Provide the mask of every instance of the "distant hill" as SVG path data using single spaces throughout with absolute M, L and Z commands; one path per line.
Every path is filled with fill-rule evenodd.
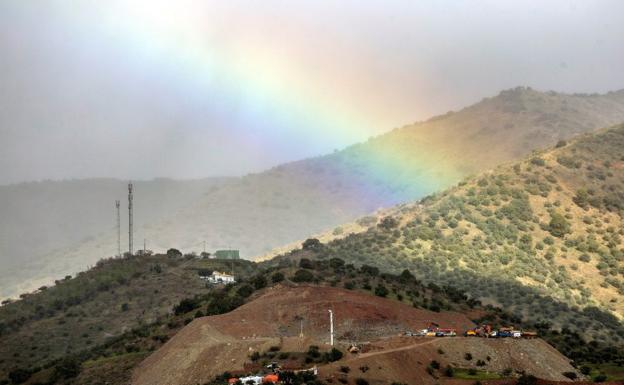
M 270 253 L 275 248 L 343 224 L 381 208 L 417 199 L 450 186 L 467 176 L 525 156 L 534 150 L 554 145 L 558 140 L 624 121 L 624 90 L 603 95 L 569 95 L 516 87 L 462 110 L 403 127 L 328 155 L 281 165 L 265 172 L 226 180 L 187 183 L 169 181 L 166 188 L 155 184 L 137 185 L 135 197 L 137 235 L 134 242 L 141 248 L 144 237 L 150 250 L 161 251 L 174 246 L 185 252 L 202 251 L 204 240 L 209 251 L 221 248 L 239 248 L 243 257 L 250 258 Z M 111 190 L 89 187 L 90 180 L 71 184 L 30 184 L 0 188 L 2 208 L 1 224 L 0 261 L 14 261 L 0 276 L 0 297 L 27 291 L 70 273 L 82 270 L 99 259 L 116 253 L 113 201 L 119 197 L 125 209 L 125 183 L 120 182 Z M 171 199 L 156 198 L 171 190 Z M 58 187 L 62 191 L 55 195 L 45 192 Z M 96 213 L 90 213 L 93 207 L 102 208 Z M 19 208 L 37 215 L 25 215 Z
M 535 153 L 523 161 L 506 165 L 460 182 L 458 186 L 426 198 L 417 204 L 403 205 L 364 232 L 348 235 L 317 248 L 316 257 L 322 259 L 339 257 L 351 263 L 374 265 L 383 270 L 398 271 L 409 269 L 420 279 L 440 285 L 451 285 L 467 291 L 472 297 L 512 312 L 517 319 L 547 324 L 556 328 L 573 330 L 598 341 L 623 342 L 624 338 L 624 215 L 624 124 L 595 133 L 582 135 L 569 143 L 561 141 L 553 149 Z M 299 250 L 279 258 L 296 258 L 302 253 L 308 257 L 311 251 Z

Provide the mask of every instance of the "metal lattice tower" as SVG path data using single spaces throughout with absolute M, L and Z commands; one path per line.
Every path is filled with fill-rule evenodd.
M 129 221 L 129 251 L 130 255 L 133 255 L 133 187 L 132 183 L 128 183 L 128 199 Z
M 121 245 L 120 232 L 121 234 L 120 227 L 120 201 L 116 199 L 115 203 L 116 207 L 116 215 L 117 235 L 117 256 L 121 258 Z

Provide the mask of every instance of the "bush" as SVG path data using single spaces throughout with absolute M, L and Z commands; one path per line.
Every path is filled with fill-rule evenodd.
M 556 212 L 551 212 L 551 218 L 550 222 L 548 226 L 548 231 L 554 236 L 558 237 L 562 237 L 570 232 L 570 223 L 566 220 L 564 216 Z
M 334 362 L 339 360 L 343 357 L 343 353 L 339 350 L 335 348 L 332 348 L 331 351 L 327 352 L 325 355 L 327 361 L 330 362 Z
M 386 297 L 389 293 L 388 289 L 384 286 L 384 285 L 380 284 L 375 288 L 375 295 L 382 297 Z
M 8 375 L 8 376 L 12 383 L 16 384 L 20 384 L 25 382 L 31 377 L 32 373 L 28 370 L 20 368 L 12 370 Z
M 57 379 L 68 379 L 76 377 L 80 373 L 81 367 L 81 363 L 77 359 L 69 358 L 64 359 L 58 364 L 55 367 L 54 377 Z
M 369 385 L 368 381 L 362 378 L 358 378 L 355 380 L 355 384 L 358 385 Z
M 464 358 L 466 358 L 464 359 L 468 361 L 472 360 L 473 357 L 471 353 L 465 353 Z
M 563 375 L 564 376 L 572 380 L 574 380 L 578 378 L 578 374 L 577 376 L 576 372 L 564 372 Z
M 315 278 L 313 273 L 308 270 L 303 269 L 299 269 L 295 274 L 293 278 L 294 283 L 295 282 L 310 282 L 314 281 Z
M 312 269 L 314 268 L 313 264 L 311 260 L 307 258 L 301 258 L 299 262 L 299 267 L 303 269 Z
M 181 258 L 183 255 L 179 250 L 174 248 L 169 248 L 166 253 L 167 257 L 172 258 Z
M 199 307 L 200 306 L 199 301 L 195 298 L 186 298 L 181 300 L 179 304 L 174 307 L 174 311 L 175 315 L 179 315 L 187 313 Z
M 281 282 L 285 279 L 284 274 L 280 272 L 277 272 L 272 275 L 271 279 L 273 283 L 277 283 Z
M 447 377 L 453 377 L 454 375 L 454 370 L 451 366 L 447 366 L 445 369 L 444 374 Z
M 303 250 L 307 250 L 316 252 L 321 251 L 323 246 L 322 244 L 318 239 L 314 238 L 310 238 L 303 242 L 302 247 Z
M 605 382 L 607 380 L 607 376 L 603 373 L 601 373 L 596 376 L 595 376 L 593 380 L 598 383 L 603 382 Z
M 433 360 L 430 362 L 430 366 L 434 369 L 439 369 L 440 367 L 440 363 L 435 360 Z
M 254 291 L 254 289 L 249 285 L 242 285 L 237 291 L 237 293 L 240 297 L 245 298 L 249 297 Z
M 256 290 L 262 289 L 262 288 L 266 287 L 267 283 L 267 282 L 266 278 L 262 275 L 255 276 L 252 282 Z
M 536 377 L 532 375 L 523 374 L 518 378 L 517 383 L 517 385 L 536 385 L 537 381 L 537 379 Z

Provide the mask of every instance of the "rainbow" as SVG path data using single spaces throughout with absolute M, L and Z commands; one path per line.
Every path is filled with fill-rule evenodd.
M 157 2 L 142 7 L 122 2 L 113 4 L 105 14 L 95 15 L 100 22 L 94 25 L 71 19 L 70 23 L 77 23 L 76 32 L 96 30 L 123 51 L 131 64 L 139 68 L 154 67 L 181 87 L 181 95 L 209 103 L 232 100 L 237 107 L 229 116 L 253 128 L 251 137 L 242 139 L 258 149 L 268 148 L 277 141 L 286 146 L 292 140 L 309 140 L 313 146 L 315 137 L 342 147 L 358 142 L 377 133 L 379 128 L 373 126 L 366 111 L 354 111 L 345 98 L 335 92 L 330 84 L 319 84 L 303 75 L 296 65 L 289 66 L 279 48 L 256 40 L 251 36 L 248 41 L 233 48 L 215 39 L 207 46 L 204 39 L 207 34 L 197 16 L 181 10 L 182 15 L 169 15 L 165 9 L 159 9 Z M 353 145 L 348 150 L 359 154 L 356 164 L 349 160 L 333 163 L 334 173 L 340 181 L 361 186 L 360 195 L 371 195 L 371 201 L 386 204 L 394 204 L 404 200 L 422 196 L 442 188 L 459 179 L 451 163 L 432 155 L 432 148 L 417 141 L 384 146 L 385 136 L 369 139 L 369 146 Z M 65 16 L 70 18 L 73 11 L 66 5 Z M 398 189 L 405 193 L 397 195 L 388 193 Z M 379 195 L 392 197 L 380 202 Z M 340 157 L 339 153 L 328 156 Z

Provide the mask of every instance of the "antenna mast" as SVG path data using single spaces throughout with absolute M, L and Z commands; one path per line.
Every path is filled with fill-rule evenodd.
M 115 204 L 116 208 L 116 212 L 117 238 L 117 256 L 121 258 L 121 253 L 120 228 L 120 201 L 116 199 Z
M 129 221 L 129 251 L 130 255 L 133 255 L 133 187 L 132 183 L 128 183 L 128 199 Z

